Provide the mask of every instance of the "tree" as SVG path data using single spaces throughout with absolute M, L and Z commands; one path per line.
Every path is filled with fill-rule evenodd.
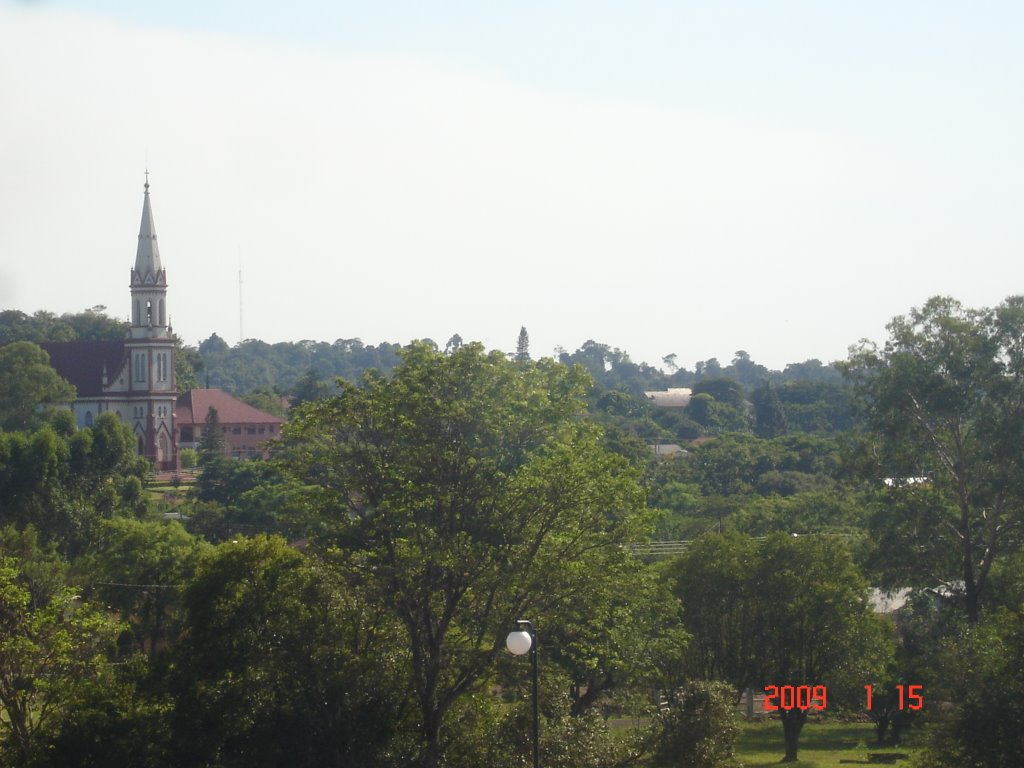
M 684 605 L 684 625 L 693 636 L 692 669 L 703 678 L 726 680 L 738 691 L 748 687 L 781 686 L 826 686 L 827 703 L 855 703 L 864 683 L 879 674 L 892 651 L 889 630 L 873 615 L 867 599 L 867 586 L 848 553 L 836 540 L 821 536 L 794 537 L 776 533 L 759 542 L 737 534 L 707 534 L 690 546 L 672 570 L 678 596 Z M 797 760 L 799 738 L 809 711 L 795 708 L 779 710 L 785 742 L 785 763 Z
M 105 314 L 107 308 L 103 305 L 96 305 L 79 313 L 62 315 L 61 320 L 71 326 L 75 334 L 75 338 L 81 340 L 120 340 L 126 337 L 130 326 L 128 322 L 114 319 Z
M 686 686 L 672 693 L 667 711 L 662 713 L 658 723 L 659 733 L 655 744 L 653 764 L 659 768 L 717 768 L 731 763 L 740 729 L 732 702 L 731 692 L 727 684 L 692 680 Z
M 897 514 L 878 514 L 876 521 L 883 575 L 890 586 L 918 585 L 935 578 L 962 593 L 967 619 L 976 623 L 989 574 L 1000 552 L 1019 542 L 1024 515 L 1024 476 L 1018 450 L 1024 438 L 1024 297 L 1010 297 L 995 309 L 969 310 L 949 297 L 937 297 L 888 324 L 890 338 L 882 349 L 865 342 L 852 351 L 844 370 L 853 383 L 869 429 L 863 454 L 863 473 L 879 482 L 888 478 L 893 500 L 899 504 Z M 931 557 L 904 557 L 909 544 L 911 552 L 926 546 Z
M 937 714 L 937 727 L 930 731 L 929 743 L 920 763 L 927 768 L 953 768 L 957 766 L 984 766 L 988 768 L 1008 768 L 1021 765 L 1024 760 L 1024 668 L 1020 665 L 1024 654 L 1024 618 L 1019 611 L 1000 610 L 976 625 L 965 627 L 959 635 L 948 639 L 941 645 L 940 660 L 944 674 L 942 683 L 928 689 L 932 698 L 940 697 L 951 704 Z
M 321 486 L 325 507 L 343 510 L 343 547 L 355 578 L 371 599 L 388 603 L 405 629 L 411 680 L 420 715 L 421 765 L 432 768 L 440 764 L 443 722 L 455 703 L 475 686 L 491 668 L 515 619 L 548 614 L 584 585 L 600 581 L 630 555 L 621 544 L 643 537 L 642 497 L 634 468 L 602 447 L 599 431 L 582 417 L 588 377 L 579 367 L 567 368 L 548 359 L 522 366 L 473 342 L 446 356 L 421 343 L 408 347 L 392 379 L 369 374 L 360 388 L 343 382 L 341 395 L 300 408 L 286 430 L 283 456 L 300 481 Z
M 726 375 L 738 381 L 741 385 L 750 389 L 756 388 L 762 381 L 766 381 L 769 374 L 768 368 L 754 362 L 746 351 L 740 350 L 735 352 L 735 357 L 725 371 Z
M 288 415 L 287 401 L 279 393 L 268 387 L 261 387 L 242 396 L 239 399 L 256 408 L 263 411 L 286 419 Z
M 205 419 L 199 446 L 199 465 L 204 467 L 224 459 L 225 441 L 217 409 L 211 405 L 208 409 Z
M 35 526 L 44 540 L 55 542 L 66 555 L 82 552 L 95 541 L 95 527 L 100 520 L 120 515 L 137 515 L 146 505 L 142 482 L 149 466 L 145 459 L 135 455 L 134 440 L 129 429 L 112 413 L 104 413 L 97 418 L 94 426 L 62 435 L 47 425 L 34 432 L 0 433 L 0 523 Z
M 176 638 L 176 614 L 184 587 L 191 579 L 199 559 L 205 548 L 204 542 L 188 534 L 178 522 L 146 522 L 125 518 L 118 518 L 103 522 L 101 529 L 101 549 L 93 558 L 91 570 L 96 579 L 96 584 L 107 605 L 120 610 L 122 620 L 130 626 L 138 649 L 147 652 L 151 659 Z
M 18 341 L 0 348 L 0 430 L 28 430 L 38 421 L 38 406 L 68 404 L 75 399 L 75 388 L 62 379 L 50 365 L 48 353 L 32 342 Z
M 787 430 L 785 410 L 775 389 L 766 379 L 753 393 L 751 398 L 754 409 L 754 434 L 762 438 L 773 438 L 785 434 Z
M 174 766 L 293 766 L 297 768 L 404 765 L 404 748 L 395 736 L 409 701 L 402 663 L 395 649 L 401 628 L 380 608 L 366 603 L 345 584 L 342 572 L 327 562 L 306 557 L 280 538 L 261 536 L 227 542 L 207 552 L 185 594 L 185 631 L 168 684 L 173 697 Z
M 204 365 L 203 360 L 197 348 L 184 344 L 179 337 L 175 341 L 174 361 L 175 365 L 174 380 L 177 392 L 186 392 L 200 387 L 198 377 L 203 371 Z
M 37 580 L 38 572 L 24 569 L 22 558 L 0 553 L 0 734 L 4 735 L 0 745 L 10 764 L 27 765 L 40 745 L 46 729 L 66 711 L 72 710 L 78 701 L 108 670 L 106 653 L 112 646 L 119 627 L 101 610 L 97 610 L 83 600 L 75 588 L 53 583 L 53 579 Z
M 525 326 L 521 326 L 517 342 L 517 348 L 514 359 L 518 362 L 525 363 L 530 361 L 529 344 L 529 337 Z
M 297 407 L 307 402 L 317 401 L 326 397 L 330 394 L 331 390 L 330 384 L 325 381 L 316 369 L 310 368 L 296 383 L 293 390 L 292 407 Z
M 635 559 L 617 563 L 617 572 L 604 574 L 605 578 L 580 584 L 578 589 L 551 612 L 540 617 L 544 627 L 544 659 L 555 662 L 570 677 L 569 698 L 573 717 L 583 716 L 599 701 L 622 689 L 654 689 L 670 687 L 678 680 L 689 635 L 680 626 L 681 607 L 663 578 L 658 577 L 651 567 Z

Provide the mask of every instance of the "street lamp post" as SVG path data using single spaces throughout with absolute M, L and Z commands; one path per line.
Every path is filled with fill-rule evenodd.
M 539 768 L 539 720 L 538 697 L 538 671 L 536 634 L 531 622 L 526 620 L 516 620 L 516 629 L 509 633 L 506 639 L 506 647 L 514 655 L 520 656 L 529 653 L 531 662 L 532 682 L 532 730 L 533 752 L 533 768 Z

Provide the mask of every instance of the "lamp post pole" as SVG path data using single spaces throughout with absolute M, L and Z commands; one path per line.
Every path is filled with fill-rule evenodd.
M 531 664 L 532 688 L 532 731 L 533 753 L 533 768 L 539 768 L 539 717 L 538 694 L 538 670 L 536 634 L 532 623 L 527 620 L 516 620 L 516 629 L 509 633 L 506 640 L 506 646 L 512 654 L 519 656 L 529 653 Z

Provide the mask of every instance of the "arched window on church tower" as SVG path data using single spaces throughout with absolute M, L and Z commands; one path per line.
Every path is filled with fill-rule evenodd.
M 168 452 L 168 442 L 165 434 L 160 434 L 158 442 L 159 448 L 159 454 L 158 459 L 162 461 L 169 459 Z
M 154 319 L 153 316 L 153 305 L 151 300 L 146 300 L 146 325 L 152 328 Z
M 133 325 L 138 326 L 140 322 L 141 311 L 140 306 L 140 301 L 137 299 L 134 303 Z
M 166 326 L 165 303 L 164 299 L 159 299 L 159 324 L 161 327 Z

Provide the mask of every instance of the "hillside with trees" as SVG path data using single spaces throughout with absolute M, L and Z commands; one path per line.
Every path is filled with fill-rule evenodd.
M 356 340 L 227 346 L 216 334 L 182 356 L 193 376 L 269 406 L 290 397 L 289 423 L 268 460 L 227 460 L 212 441 L 199 450 L 200 472 L 192 489 L 156 489 L 126 426 L 109 413 L 80 429 L 62 406 L 72 394 L 36 343 L 55 338 L 118 338 L 124 329 L 96 308 L 80 315 L 0 313 L 0 763 L 19 766 L 416 766 L 443 768 L 530 762 L 531 665 L 504 652 L 505 635 L 524 617 L 537 629 L 541 765 L 564 767 L 728 765 L 735 755 L 739 701 L 747 690 L 775 692 L 777 759 L 797 761 L 809 733 L 839 719 L 864 721 L 882 746 L 904 745 L 921 768 L 1019 765 L 1024 759 L 1021 652 L 1024 635 L 1024 483 L 1020 458 L 1024 421 L 1024 299 L 1012 296 L 997 307 L 973 309 L 939 297 L 893 320 L 884 345 L 859 345 L 838 365 L 809 361 L 771 372 L 740 351 L 728 365 L 705 360 L 687 372 L 669 355 L 657 369 L 591 340 L 556 359 L 532 360 L 525 328 L 510 355 L 464 341 L 367 346 Z M 681 387 L 692 390 L 686 407 L 658 407 L 643 393 Z M 882 617 L 870 588 L 898 591 L 905 604 Z M 681 450 L 656 454 L 652 446 L 670 443 Z

